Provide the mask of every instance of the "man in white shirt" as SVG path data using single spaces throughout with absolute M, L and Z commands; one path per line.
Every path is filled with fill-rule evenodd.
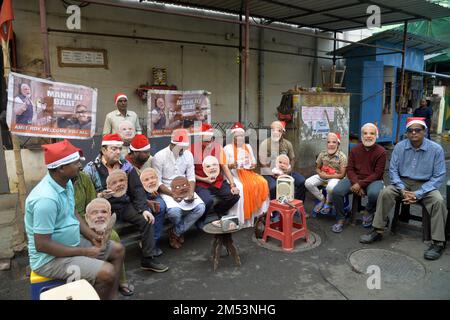
M 189 146 L 190 142 L 187 130 L 183 129 L 178 129 L 173 131 L 170 145 L 166 148 L 156 153 L 152 160 L 152 166 L 157 172 L 161 180 L 161 183 L 158 190 L 167 206 L 167 210 L 166 215 L 173 224 L 175 226 L 169 230 L 169 243 L 171 247 L 177 249 L 181 247 L 184 242 L 184 234 L 203 214 L 205 210 L 205 204 L 195 192 L 195 180 L 194 159 L 192 154 L 189 150 Z M 187 198 L 180 200 L 175 198 L 170 186 L 173 179 L 181 176 L 186 177 L 189 182 L 189 192 Z
M 119 126 L 121 122 L 126 120 L 130 122 L 135 125 L 136 134 L 142 134 L 142 130 L 140 125 L 138 116 L 135 112 L 127 110 L 128 99 L 126 95 L 122 93 L 115 94 L 115 104 L 118 109 L 107 114 L 103 128 L 103 135 L 110 134 L 119 133 Z

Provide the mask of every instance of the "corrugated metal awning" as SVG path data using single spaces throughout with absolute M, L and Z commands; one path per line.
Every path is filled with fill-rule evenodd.
M 381 13 L 381 26 L 399 23 L 405 21 L 428 20 L 450 16 L 450 9 L 422 0 L 303 0 L 250 0 L 250 16 L 262 18 L 268 21 L 288 23 L 303 27 L 317 28 L 327 31 L 340 31 L 367 28 L 366 21 L 371 14 L 366 12 L 369 5 L 376 5 L 380 7 Z M 207 9 L 235 14 L 243 13 L 243 0 L 172 0 L 162 1 L 157 0 L 153 2 L 176 4 L 189 7 Z
M 414 48 L 415 49 L 423 50 L 425 54 L 428 54 L 437 52 L 441 52 L 446 49 L 450 48 L 450 43 L 437 40 L 433 38 L 429 37 L 422 36 L 410 33 L 407 33 L 407 39 L 406 43 L 408 49 Z M 372 36 L 359 41 L 359 43 L 363 43 L 372 44 L 378 41 L 382 41 L 390 43 L 399 46 L 400 49 L 403 42 L 403 29 L 392 29 L 382 32 L 378 33 Z M 336 55 L 343 56 L 348 52 L 358 47 L 358 44 L 352 44 L 341 48 L 335 51 Z M 334 53 L 333 52 L 327 53 L 331 55 Z

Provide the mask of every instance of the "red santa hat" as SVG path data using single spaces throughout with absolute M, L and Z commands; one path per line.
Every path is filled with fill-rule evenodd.
M 127 100 L 128 100 L 127 96 L 123 93 L 117 93 L 114 98 L 115 100 L 115 105 L 117 105 L 119 99 L 124 98 Z
M 59 167 L 73 162 L 79 160 L 84 160 L 83 156 L 83 152 L 81 149 L 74 146 L 67 140 L 65 140 L 52 144 L 48 144 L 42 145 L 44 152 L 44 157 L 45 163 L 48 169 L 55 169 Z
M 145 135 L 141 134 L 137 134 L 131 141 L 130 146 L 130 150 L 135 151 L 149 151 L 151 147 L 148 139 Z
M 212 126 L 211 125 L 207 123 L 203 123 L 201 127 L 201 135 L 206 136 L 212 136 L 214 135 L 214 131 Z
M 422 117 L 408 117 L 406 121 L 406 128 L 407 128 L 414 124 L 419 124 L 427 128 L 426 122 L 425 121 L 426 119 Z
M 172 132 L 171 141 L 171 143 L 182 147 L 186 147 L 190 144 L 188 131 L 185 129 L 177 129 Z
M 245 131 L 243 126 L 240 122 L 236 122 L 231 128 L 231 133 L 241 132 L 244 133 Z
M 334 135 L 337 139 L 338 143 L 341 144 L 341 137 L 340 133 L 329 132 L 329 135 Z
M 378 140 L 379 136 L 379 132 L 378 128 L 375 124 L 371 123 L 368 123 L 364 124 L 361 128 L 361 133 L 362 131 L 365 127 L 370 127 L 375 128 L 376 132 L 376 137 Z
M 115 133 L 116 134 L 107 134 L 103 136 L 102 142 L 102 146 L 113 145 L 123 145 L 123 142 L 119 134 Z

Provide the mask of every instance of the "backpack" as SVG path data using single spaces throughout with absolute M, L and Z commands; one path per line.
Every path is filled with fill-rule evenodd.
M 294 112 L 295 111 L 293 103 L 293 95 L 289 93 L 285 93 L 287 94 L 283 94 L 280 104 L 277 108 L 278 114 L 278 120 L 288 122 L 292 121 Z

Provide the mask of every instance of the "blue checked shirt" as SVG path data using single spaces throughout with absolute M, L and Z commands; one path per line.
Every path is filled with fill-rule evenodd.
M 446 175 L 445 157 L 442 147 L 436 143 L 425 138 L 419 149 L 415 150 L 408 139 L 403 140 L 396 145 L 392 154 L 390 162 L 389 172 L 391 183 L 398 189 L 405 189 L 405 185 L 401 180 L 402 177 L 425 182 L 415 193 L 417 199 L 421 199 L 427 193 L 439 189 L 443 182 Z

